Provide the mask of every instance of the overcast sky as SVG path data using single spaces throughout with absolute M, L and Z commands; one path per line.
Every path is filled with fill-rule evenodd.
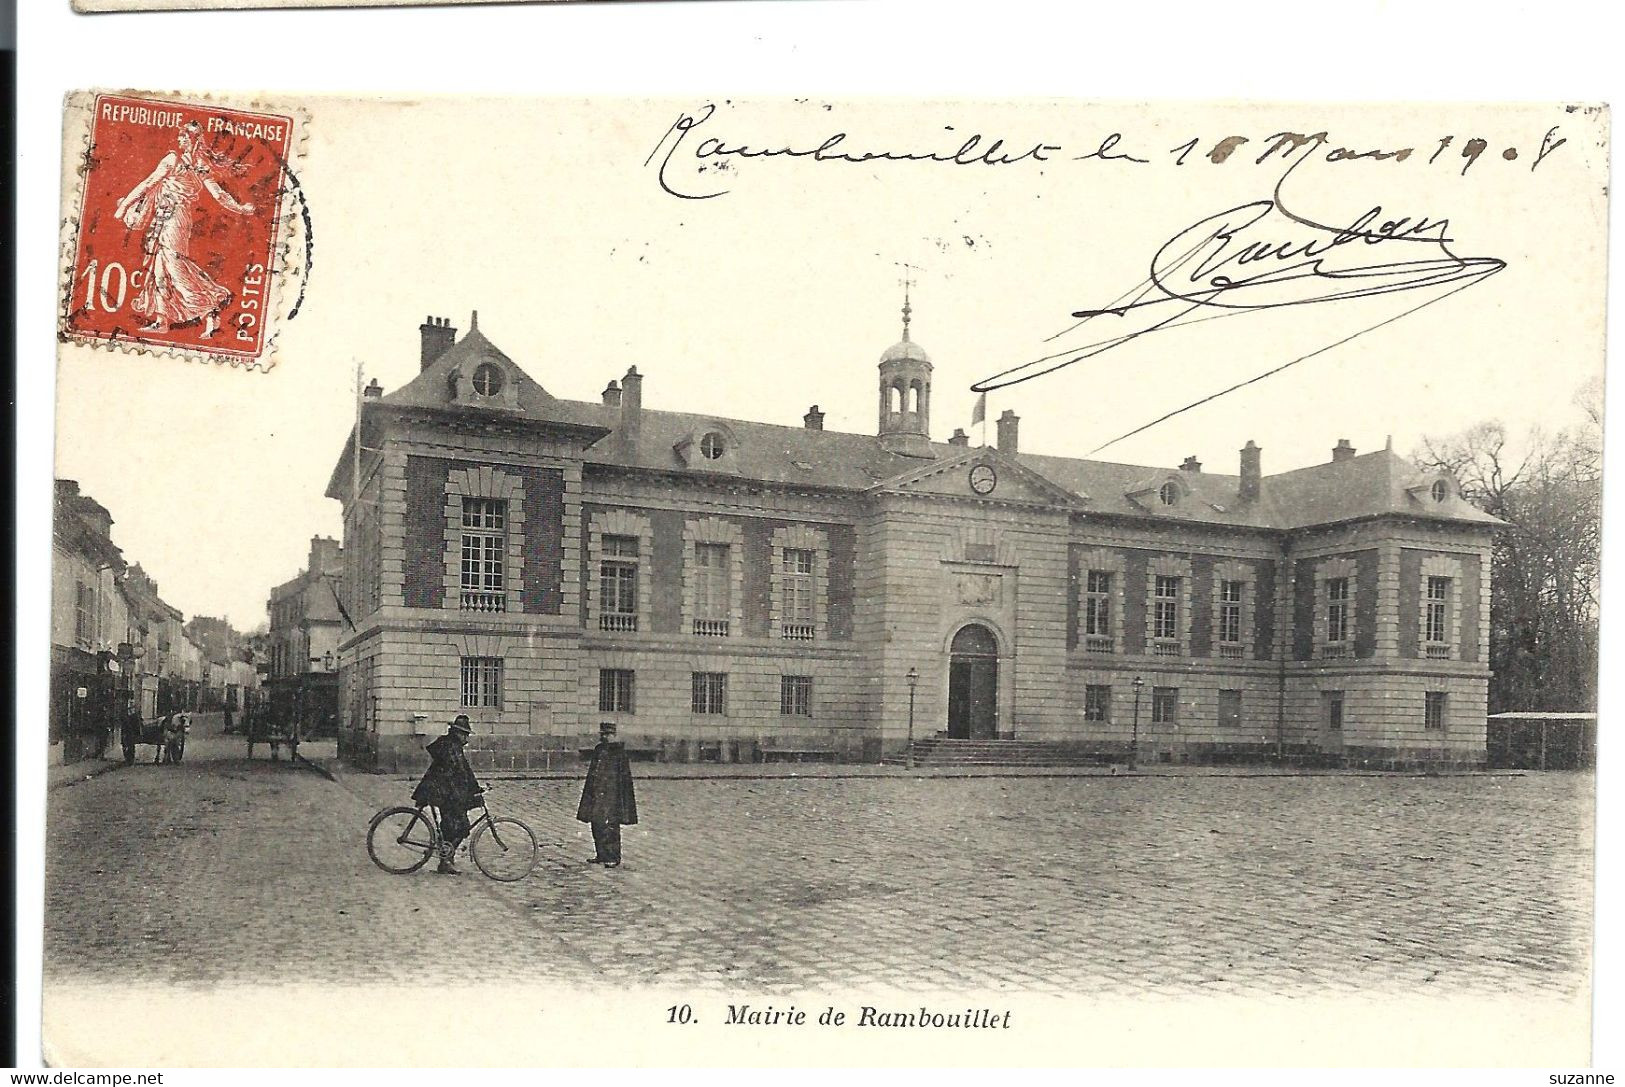
M 1499 258 L 1507 268 L 1443 299 L 1459 283 L 1345 301 L 1260 310 L 1153 334 L 1050 375 L 990 394 L 990 416 L 1017 411 L 1024 451 L 1077 457 L 1139 424 L 1349 336 L 1344 344 L 1105 449 L 1099 458 L 1170 467 L 1193 453 L 1212 471 L 1234 472 L 1240 445 L 1256 440 L 1268 474 L 1324 460 L 1339 437 L 1368 452 L 1500 418 L 1515 430 L 1572 423 L 1571 394 L 1602 365 L 1603 154 L 1592 120 L 1560 110 L 1248 108 L 725 103 L 675 149 L 667 183 L 692 194 L 729 190 L 709 200 L 680 200 L 662 190 L 648 157 L 679 113 L 698 114 L 702 99 L 649 104 L 435 100 L 410 105 L 312 100 L 300 176 L 314 228 L 315 259 L 302 312 L 281 327 L 279 364 L 269 375 L 69 346 L 59 356 L 57 469 L 112 512 L 115 542 L 158 579 L 162 595 L 189 615 L 222 613 L 241 629 L 263 622 L 268 589 L 300 571 L 312 534 L 339 534 L 339 505 L 322 494 L 352 419 L 355 362 L 392 391 L 418 372 L 418 325 L 432 313 L 466 331 L 475 308 L 482 331 L 555 396 L 589 400 L 634 363 L 645 376 L 645 406 L 794 424 L 817 402 L 830 429 L 873 432 L 877 357 L 899 337 L 900 262 L 915 264 L 913 335 L 934 359 L 933 438 L 969 424 L 975 381 L 1046 354 L 1075 309 L 1104 306 L 1144 279 L 1157 248 L 1207 215 L 1270 196 L 1283 162 L 1253 163 L 1275 131 L 1330 132 L 1329 148 L 1418 149 L 1404 160 L 1305 161 L 1281 189 L 1295 213 L 1340 226 L 1380 203 L 1387 217 L 1447 217 L 1456 255 Z M 954 151 L 974 132 L 1015 152 L 1049 142 L 1048 162 L 1000 166 L 754 159 L 697 172 L 692 152 L 704 136 L 755 146 L 812 146 L 845 131 L 847 151 Z M 1074 159 L 1122 132 L 1117 151 L 1150 161 Z M 1230 134 L 1250 140 L 1220 165 L 1204 155 Z M 1571 141 L 1529 168 L 1552 125 Z M 1476 135 L 1487 148 L 1463 175 L 1459 150 Z M 1198 147 L 1177 167 L 1177 148 L 1194 137 Z M 1452 147 L 1427 162 L 1446 134 Z

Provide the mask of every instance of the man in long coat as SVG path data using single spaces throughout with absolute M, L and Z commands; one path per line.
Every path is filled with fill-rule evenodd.
M 143 723 L 136 695 L 131 695 L 126 700 L 125 709 L 121 722 L 120 735 L 122 751 L 126 765 L 134 764 L 136 745 L 140 742 Z
M 453 862 L 455 851 L 471 831 L 467 812 L 482 803 L 482 792 L 464 751 L 464 746 L 471 731 L 468 715 L 458 715 L 444 735 L 427 746 L 433 763 L 412 793 L 412 800 L 419 805 L 434 805 L 440 812 L 441 852 L 438 873 L 459 874 Z
M 600 863 L 611 869 L 621 864 L 621 826 L 638 823 L 633 781 L 624 743 L 614 741 L 617 726 L 612 722 L 603 722 L 600 727 L 600 740 L 592 754 L 576 819 L 591 824 L 596 853 L 589 863 Z

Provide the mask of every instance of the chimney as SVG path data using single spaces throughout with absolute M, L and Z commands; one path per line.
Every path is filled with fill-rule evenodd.
M 642 377 L 633 365 L 622 378 L 620 403 L 621 417 L 619 433 L 622 442 L 628 449 L 635 449 L 638 443 L 641 427 L 641 395 Z
M 311 539 L 308 570 L 313 573 L 332 572 L 341 567 L 342 550 L 337 540 L 329 537 L 316 536 Z
M 815 403 L 804 416 L 804 428 L 811 430 L 823 430 L 824 414 Z
M 1018 452 L 1018 430 L 1019 418 L 1011 409 L 1006 409 L 997 420 L 997 448 L 1002 453 L 1013 456 Z
M 1200 473 L 1202 468 L 1201 462 L 1193 455 L 1186 457 L 1180 468 L 1181 471 L 1192 473 Z
M 618 382 L 612 379 L 602 392 L 602 401 L 605 406 L 614 407 L 620 407 L 622 400 L 622 393 Z
M 364 389 L 363 394 L 365 399 L 380 399 L 382 395 L 382 386 L 375 377 Z
M 959 447 L 967 447 L 969 443 L 969 437 L 962 428 L 956 428 L 953 434 L 948 440 L 949 445 Z
M 1332 451 L 1332 462 L 1339 463 L 1355 458 L 1356 451 L 1346 438 L 1341 438 Z
M 1240 482 L 1239 497 L 1243 502 L 1256 501 L 1261 495 L 1261 449 L 1250 439 L 1240 451 Z
M 450 325 L 449 318 L 437 318 L 430 315 L 420 327 L 421 341 L 421 369 L 426 369 L 445 353 L 455 342 L 457 330 Z

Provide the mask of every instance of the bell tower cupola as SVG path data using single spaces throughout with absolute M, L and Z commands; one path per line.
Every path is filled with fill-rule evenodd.
M 910 338 L 911 307 L 908 282 L 905 282 L 901 340 L 883 353 L 879 365 L 879 415 L 878 432 L 881 446 L 889 452 L 918 457 L 933 457 L 929 436 L 929 417 L 932 363 L 926 351 Z

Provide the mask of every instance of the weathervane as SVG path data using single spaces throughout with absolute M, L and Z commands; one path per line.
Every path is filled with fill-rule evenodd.
M 909 342 L 909 327 L 911 316 L 910 291 L 915 282 L 912 273 L 919 271 L 919 267 L 906 262 L 895 262 L 897 266 L 904 270 L 900 283 L 904 290 L 904 303 L 902 309 L 902 341 Z

